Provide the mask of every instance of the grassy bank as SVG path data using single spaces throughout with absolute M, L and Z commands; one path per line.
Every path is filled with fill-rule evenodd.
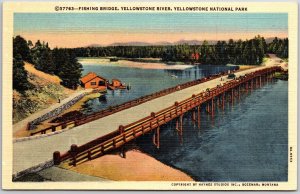
M 16 123 L 36 112 L 49 107 L 50 104 L 57 103 L 59 99 L 63 99 L 69 96 L 69 94 L 73 93 L 74 91 L 64 87 L 59 84 L 60 80 L 57 76 L 49 75 L 37 70 L 31 64 L 27 63 L 25 65 L 25 69 L 28 73 L 28 80 L 32 86 L 31 88 L 23 93 L 17 92 L 15 89 L 13 92 L 13 123 Z

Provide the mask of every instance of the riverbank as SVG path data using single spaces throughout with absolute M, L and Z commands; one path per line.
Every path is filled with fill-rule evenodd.
M 27 127 L 27 123 L 43 115 L 59 106 L 58 100 L 64 101 L 70 97 L 75 96 L 82 92 L 82 90 L 72 90 L 67 88 L 60 85 L 61 80 L 58 76 L 47 74 L 43 72 L 36 69 L 32 64 L 25 62 L 24 68 L 28 73 L 28 80 L 31 85 L 30 89 L 26 90 L 23 94 L 15 90 L 13 92 L 13 137 L 22 137 L 28 135 Z
M 111 180 L 120 181 L 194 181 L 190 176 L 179 170 L 173 168 L 164 164 L 152 157 L 138 150 L 134 149 L 126 152 L 126 158 L 121 158 L 118 154 L 112 155 L 105 155 L 96 159 L 83 163 L 75 167 L 68 168 L 70 170 L 82 174 Z
M 178 63 L 170 64 L 165 63 L 161 62 L 157 59 L 145 59 L 145 61 L 141 60 L 137 61 L 133 61 L 129 59 L 123 59 L 113 62 L 111 62 L 109 58 L 78 58 L 79 63 L 83 65 L 101 65 L 110 66 L 127 67 L 131 68 L 148 69 L 152 69 L 171 70 L 183 70 L 194 67 L 193 65 L 184 64 L 179 62 Z

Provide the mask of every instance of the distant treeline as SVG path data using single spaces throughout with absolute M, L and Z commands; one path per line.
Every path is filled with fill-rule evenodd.
M 33 45 L 32 41 L 27 41 L 20 36 L 16 36 L 13 40 L 13 88 L 19 91 L 23 91 L 30 88 L 30 84 L 27 79 L 27 73 L 24 68 L 24 61 L 31 63 L 35 66 L 35 68 L 49 74 L 58 75 L 62 80 L 61 84 L 66 87 L 74 89 L 77 88 L 78 83 L 81 76 L 82 69 L 82 65 L 78 62 L 75 53 L 70 51 L 69 49 L 57 49 L 59 48 L 51 49 L 49 48 L 48 43 L 38 41 Z
M 178 45 L 146 46 L 118 46 L 96 47 L 86 47 L 69 49 L 61 48 L 50 49 L 47 43 L 38 41 L 33 45 L 32 41 L 27 41 L 20 36 L 13 37 L 13 88 L 19 90 L 26 90 L 30 85 L 27 80 L 27 73 L 24 68 L 24 60 L 34 64 L 37 69 L 47 73 L 59 76 L 62 80 L 61 84 L 69 88 L 75 89 L 78 85 L 82 70 L 82 65 L 78 63 L 76 57 L 109 57 L 113 56 L 117 57 L 134 58 L 160 58 L 164 62 L 177 62 L 209 64 L 241 64 L 256 65 L 261 64 L 266 53 L 273 53 L 282 58 L 288 58 L 288 38 L 282 39 L 274 38 L 272 42 L 267 44 L 264 38 L 258 35 L 252 39 L 243 41 L 241 40 L 235 41 L 231 39 L 228 41 L 219 41 L 215 44 L 209 44 L 206 40 L 200 45 L 190 45 L 186 44 Z
M 261 64 L 266 53 L 273 53 L 283 58 L 288 58 L 288 39 L 282 39 L 274 38 L 271 43 L 267 44 L 264 38 L 258 35 L 252 39 L 243 41 L 241 40 L 235 41 L 231 39 L 228 41 L 219 41 L 215 44 L 209 44 L 206 40 L 200 45 L 190 45 L 186 44 L 180 45 L 154 46 L 118 46 L 96 47 L 86 47 L 70 49 L 70 50 L 74 51 L 77 57 L 106 57 L 111 56 L 131 58 L 160 58 L 165 62 L 169 61 L 174 62 L 178 61 L 182 62 L 191 63 L 214 64 L 241 64 L 256 65 Z

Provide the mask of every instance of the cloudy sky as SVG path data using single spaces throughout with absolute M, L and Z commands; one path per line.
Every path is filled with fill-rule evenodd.
M 108 45 L 113 43 L 140 42 L 154 43 L 159 42 L 175 42 L 181 40 L 216 40 L 241 39 L 248 39 L 253 37 L 258 34 L 266 38 L 271 37 L 287 37 L 288 33 L 288 15 L 283 13 L 269 13 L 265 14 L 259 13 L 249 13 L 245 14 L 241 13 L 180 13 L 155 13 L 151 14 L 139 13 L 99 13 L 95 14 L 65 13 L 16 13 L 14 16 L 14 36 L 20 35 L 34 42 L 39 39 L 43 41 L 49 42 L 51 47 L 76 47 L 85 46 L 93 44 Z

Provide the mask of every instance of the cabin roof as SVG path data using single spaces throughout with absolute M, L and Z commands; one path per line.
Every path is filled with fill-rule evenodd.
M 92 80 L 97 77 L 99 77 L 101 79 L 106 80 L 106 79 L 102 77 L 97 75 L 95 72 L 90 72 L 84 76 L 79 80 L 84 84 Z
M 112 79 L 112 81 L 116 81 L 121 82 L 119 79 Z

